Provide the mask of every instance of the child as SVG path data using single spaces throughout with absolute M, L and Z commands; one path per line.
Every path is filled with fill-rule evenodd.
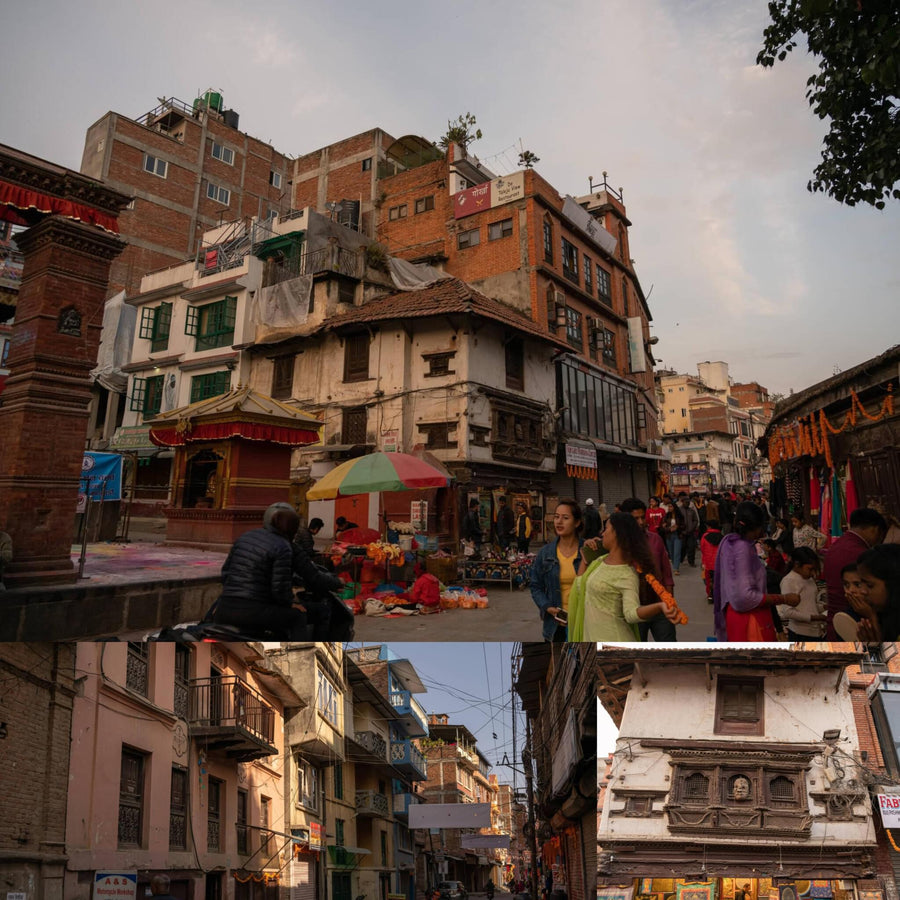
M 796 606 L 781 604 L 777 606 L 779 616 L 786 625 L 789 640 L 798 641 L 819 640 L 824 637 L 826 616 L 818 601 L 818 587 L 815 579 L 820 567 L 820 561 L 816 552 L 808 547 L 797 547 L 791 552 L 792 569 L 781 581 L 781 593 L 796 593 L 800 595 L 800 603 Z
M 864 552 L 857 561 L 863 599 L 852 606 L 861 617 L 858 630 L 858 639 L 866 642 L 895 641 L 900 637 L 900 544 L 880 544 Z
M 708 527 L 700 541 L 701 561 L 707 601 L 713 603 L 713 594 L 715 559 L 718 547 L 722 539 L 722 534 L 717 522 L 708 522 Z

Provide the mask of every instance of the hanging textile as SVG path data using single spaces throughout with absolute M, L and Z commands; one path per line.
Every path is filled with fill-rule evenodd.
M 850 515 L 859 507 L 859 502 L 854 480 L 850 461 L 848 460 L 846 464 L 846 503 L 845 505 L 848 524 Z
M 821 487 L 820 512 L 818 522 L 813 522 L 818 528 L 827 538 L 825 547 L 830 540 L 832 500 L 832 489 L 831 484 L 826 481 Z
M 813 521 L 819 516 L 821 508 L 821 487 L 817 471 L 814 467 L 810 467 L 809 472 L 809 508 L 807 512 L 808 517 Z
M 832 503 L 831 526 L 831 536 L 835 539 L 839 537 L 843 534 L 842 521 L 843 508 L 840 482 L 835 468 L 832 478 Z

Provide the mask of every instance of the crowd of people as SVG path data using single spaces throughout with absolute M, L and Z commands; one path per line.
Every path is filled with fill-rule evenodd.
M 683 565 L 702 566 L 707 599 L 712 606 L 716 640 L 735 642 L 775 641 L 781 634 L 792 640 L 896 640 L 900 634 L 900 543 L 886 542 L 890 524 L 878 510 L 864 507 L 852 511 L 847 532 L 831 541 L 795 509 L 788 519 L 774 515 L 765 493 L 669 496 L 625 500 L 603 521 L 600 535 L 587 533 L 591 500 L 584 511 L 574 499 L 559 500 L 553 520 L 555 535 L 537 554 L 531 572 L 531 592 L 543 622 L 542 637 L 547 641 L 634 641 L 638 640 L 675 641 L 680 612 L 673 601 L 675 579 Z

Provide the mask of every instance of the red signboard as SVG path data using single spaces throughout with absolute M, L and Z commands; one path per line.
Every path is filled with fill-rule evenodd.
M 454 215 L 456 219 L 462 218 L 491 208 L 491 183 L 487 182 L 458 192 L 454 196 Z

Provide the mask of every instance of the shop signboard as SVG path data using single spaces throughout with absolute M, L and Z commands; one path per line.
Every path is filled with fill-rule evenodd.
M 399 448 L 399 430 L 393 429 L 395 430 L 383 431 L 382 434 L 382 446 L 383 452 L 398 452 Z
M 115 453 L 84 452 L 76 513 L 85 513 L 88 498 L 95 502 L 121 500 L 122 464 L 122 456 Z
M 900 795 L 890 795 L 878 794 L 877 798 L 881 815 L 882 823 L 885 828 L 900 828 Z
M 95 874 L 92 900 L 132 900 L 136 900 L 137 886 L 137 872 L 98 872 Z
M 491 824 L 491 808 L 489 803 L 441 804 L 424 803 L 409 806 L 409 828 L 489 828 Z
M 488 835 L 463 835 L 461 838 L 461 847 L 468 849 L 509 849 L 510 840 L 510 836 L 505 834 L 490 834 Z
M 565 447 L 566 461 L 567 465 L 597 469 L 597 454 L 595 449 L 586 447 L 576 446 L 571 443 L 566 443 Z
M 417 532 L 425 532 L 427 528 L 428 514 L 428 501 L 411 501 L 411 507 L 410 518 L 412 526 Z
M 459 191 L 453 197 L 455 219 L 463 218 L 477 213 L 522 199 L 525 195 L 524 178 L 524 171 L 505 176 Z
M 324 845 L 324 830 L 322 824 L 315 822 L 309 822 L 309 846 L 311 850 L 321 851 Z
M 572 197 L 567 195 L 564 201 L 562 213 L 593 241 L 610 254 L 614 253 L 618 240 L 606 230 L 604 226 Z
M 149 438 L 150 426 L 120 426 L 115 432 L 109 445 L 110 449 L 117 450 L 128 450 L 157 449 Z
M 640 317 L 628 317 L 628 349 L 630 364 L 630 371 L 633 373 L 642 373 L 646 371 L 646 355 L 644 349 L 642 323 Z

